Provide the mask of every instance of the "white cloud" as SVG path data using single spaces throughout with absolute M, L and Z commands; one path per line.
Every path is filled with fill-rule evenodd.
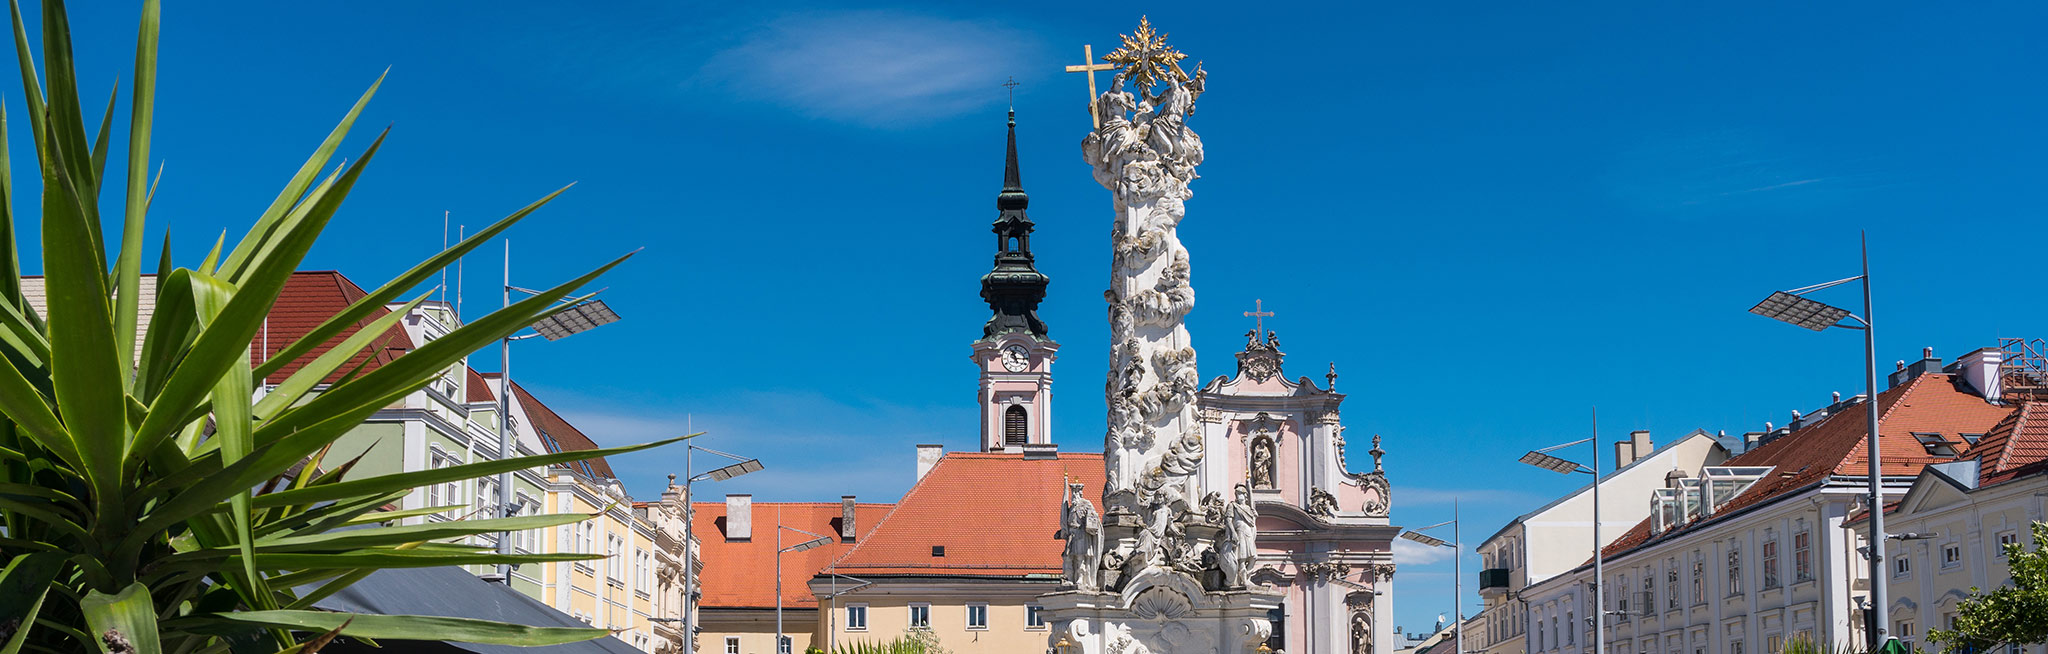
M 1395 562 L 1400 565 L 1426 565 L 1449 560 L 1452 553 L 1450 548 L 1446 547 L 1426 545 L 1405 539 L 1396 539 L 1393 541 L 1392 554 Z
M 772 21 L 740 44 L 713 55 L 698 73 L 698 82 L 723 89 L 747 99 L 778 104 L 815 118 L 875 127 L 913 126 L 1004 101 L 1001 80 L 1025 70 L 1021 62 L 1030 61 L 1036 43 L 1025 33 L 981 21 L 957 20 L 891 11 L 812 12 Z

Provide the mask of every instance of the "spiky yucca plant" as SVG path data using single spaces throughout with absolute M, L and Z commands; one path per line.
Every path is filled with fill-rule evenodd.
M 266 361 L 251 362 L 251 343 L 288 279 L 379 149 L 382 134 L 352 164 L 320 175 L 377 86 L 373 84 L 230 250 L 218 246 L 194 268 L 173 266 L 167 242 L 158 266 L 152 318 L 138 325 L 144 218 L 154 187 L 148 169 L 160 8 L 156 0 L 143 3 L 129 119 L 123 220 L 114 245 L 104 239 L 100 206 L 114 105 L 91 134 L 83 120 L 63 2 L 43 2 L 41 81 L 18 4 L 11 4 L 14 32 L 41 186 L 40 221 L 46 316 L 28 304 L 17 259 L 8 152 L 0 141 L 0 475 L 0 653 L 101 651 L 116 654 L 305 651 L 337 633 L 372 639 L 423 639 L 530 645 L 570 642 L 603 636 L 601 629 L 548 629 L 444 618 L 339 614 L 312 610 L 312 604 L 378 569 L 597 559 L 597 554 L 502 555 L 449 540 L 476 534 L 548 527 L 587 518 L 577 513 L 394 526 L 393 520 L 425 511 L 380 512 L 419 486 L 638 450 L 670 442 L 496 461 L 384 476 L 350 475 L 351 462 L 324 461 L 327 446 L 377 411 L 420 389 L 464 356 L 582 298 L 559 303 L 625 257 L 469 324 L 368 372 L 341 368 L 426 296 L 376 319 L 319 356 L 308 356 L 465 253 L 497 236 L 562 191 L 544 197 L 386 283 Z M 292 361 L 311 361 L 256 400 L 254 385 Z

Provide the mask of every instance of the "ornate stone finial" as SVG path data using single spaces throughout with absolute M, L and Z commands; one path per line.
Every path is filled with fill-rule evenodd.
M 1167 33 L 1154 31 L 1147 16 L 1142 16 L 1138 27 L 1131 35 L 1119 35 L 1123 43 L 1122 47 L 1104 56 L 1103 61 L 1121 66 L 1129 81 L 1143 92 L 1149 94 L 1152 88 L 1163 81 L 1187 82 L 1191 79 L 1177 64 L 1188 56 L 1166 44 Z
M 676 474 L 671 473 L 667 476 L 669 484 L 668 485 L 672 487 L 675 486 L 675 482 L 677 478 Z
M 1381 435 L 1375 434 L 1372 439 L 1372 448 L 1368 453 L 1374 458 L 1374 472 L 1383 472 L 1382 458 L 1385 453 L 1381 446 Z
M 1338 375 L 1335 364 L 1332 361 L 1329 365 L 1329 371 L 1326 375 L 1327 382 L 1327 391 L 1334 393 L 1336 389 L 1335 386 Z

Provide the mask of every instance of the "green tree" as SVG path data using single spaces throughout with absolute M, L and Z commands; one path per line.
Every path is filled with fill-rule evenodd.
M 2028 644 L 2048 642 L 2048 523 L 2035 522 L 2032 526 L 2033 550 L 2029 551 L 2019 543 L 2004 545 L 2004 552 L 2011 572 L 2012 584 L 1984 593 L 1973 587 L 1971 597 L 1959 603 L 1952 628 L 1928 631 L 1930 641 L 1942 644 L 1944 653 L 1985 652 L 2004 644 Z
M 115 98 L 94 131 L 87 130 L 77 89 L 68 22 L 62 0 L 44 0 L 38 68 L 18 3 L 10 5 L 40 188 L 40 250 L 46 306 L 41 316 L 28 301 L 18 261 L 10 157 L 0 140 L 0 528 L 0 653 L 98 651 L 117 654 L 311 651 L 339 633 L 367 639 L 426 639 L 528 645 L 570 642 L 603 636 L 602 629 L 548 629 L 448 618 L 340 614 L 313 610 L 313 603 L 380 569 L 592 559 L 598 554 L 501 555 L 457 540 L 474 534 L 548 527 L 587 518 L 574 514 L 399 525 L 396 520 L 436 510 L 382 511 L 417 487 L 638 450 L 664 443 L 540 456 L 381 476 L 350 475 L 354 461 L 325 461 L 327 446 L 378 410 L 420 389 L 469 353 L 588 296 L 567 298 L 625 257 L 482 318 L 370 371 L 343 367 L 427 295 L 381 316 L 377 312 L 468 251 L 497 236 L 561 192 L 549 194 L 383 285 L 266 361 L 251 362 L 251 343 L 288 279 L 379 150 L 382 134 L 354 161 L 327 171 L 330 158 L 377 87 L 373 84 L 230 250 L 226 237 L 195 267 L 174 266 L 167 240 L 158 259 L 152 315 L 145 326 L 138 319 L 145 214 L 154 190 L 149 159 L 160 8 L 156 0 L 143 2 L 130 99 L 124 184 L 105 178 Z M 102 233 L 101 191 L 124 186 L 117 233 Z M 255 385 L 295 360 L 308 363 L 255 400 Z

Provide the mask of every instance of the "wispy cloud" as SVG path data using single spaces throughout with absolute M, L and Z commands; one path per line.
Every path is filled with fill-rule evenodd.
M 984 21 L 953 19 L 894 11 L 811 12 L 773 20 L 737 45 L 711 56 L 693 83 L 723 89 L 745 99 L 779 105 L 810 117 L 872 127 L 911 127 L 1004 101 L 998 82 L 1023 67 L 1018 62 L 1029 61 L 1037 46 L 1027 33 Z
M 1394 539 L 1392 553 L 1395 563 L 1402 565 L 1426 565 L 1450 560 L 1453 551 L 1447 547 L 1426 545 L 1405 539 Z
M 1740 202 L 1806 206 L 1832 201 L 1847 193 L 1889 185 L 1890 176 L 1878 169 L 1878 163 L 1869 156 L 1821 156 L 1805 152 L 1801 147 L 1750 130 L 1719 129 L 1676 135 L 1652 136 L 1619 153 L 1614 166 L 1604 180 L 1612 194 L 1639 210 L 1663 213 L 1681 213 Z
M 1397 507 L 1448 505 L 1455 501 L 1473 505 L 1500 505 L 1533 509 L 1548 501 L 1550 497 L 1531 492 L 1513 489 L 1481 488 L 1451 489 L 1431 488 L 1395 487 L 1394 494 Z

